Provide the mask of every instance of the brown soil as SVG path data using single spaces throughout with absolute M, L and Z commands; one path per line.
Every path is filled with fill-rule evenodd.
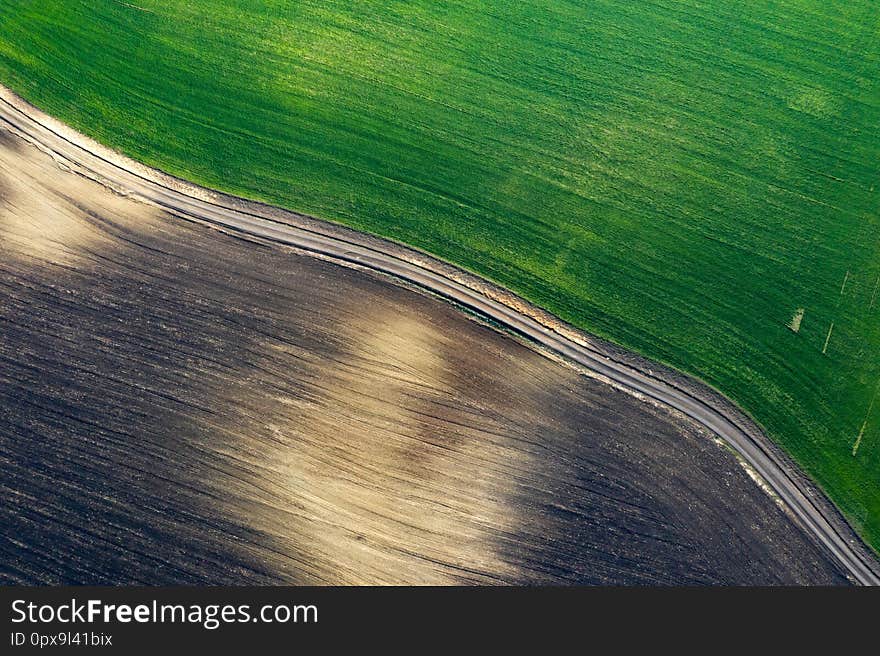
M 435 300 L 377 277 L 185 223 L 62 170 L 48 157 L 0 132 L 0 492 L 0 581 L 12 583 L 837 583 L 843 580 L 837 569 L 724 448 L 696 427 L 550 359 Z

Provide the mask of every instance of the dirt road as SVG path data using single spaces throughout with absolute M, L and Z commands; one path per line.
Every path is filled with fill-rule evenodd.
M 303 251 L 392 276 L 446 298 L 489 319 L 593 373 L 609 383 L 682 414 L 717 435 L 741 455 L 831 556 L 843 567 L 854 581 L 864 584 L 878 584 L 877 563 L 825 498 L 815 492 L 792 466 L 753 426 L 743 425 L 741 417 L 722 404 L 713 403 L 713 395 L 692 392 L 699 384 L 685 385 L 631 365 L 624 359 L 615 359 L 592 347 L 589 336 L 579 336 L 545 321 L 511 295 L 487 293 L 492 286 L 468 283 L 474 279 L 466 274 L 459 275 L 427 257 L 378 240 L 335 229 L 316 230 L 313 225 L 297 225 L 299 217 L 251 203 L 230 199 L 170 178 L 112 154 L 49 119 L 5 91 L 0 96 L 0 118 L 6 126 L 40 146 L 77 171 L 156 206 L 177 216 L 220 227 L 227 231 L 291 246 Z

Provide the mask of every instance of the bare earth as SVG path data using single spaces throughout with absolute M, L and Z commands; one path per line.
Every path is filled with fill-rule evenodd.
M 0 581 L 10 583 L 844 583 L 833 563 L 718 442 L 695 426 L 544 356 L 441 302 L 372 275 L 230 236 L 173 218 L 61 170 L 51 158 L 0 131 L 0 495 Z

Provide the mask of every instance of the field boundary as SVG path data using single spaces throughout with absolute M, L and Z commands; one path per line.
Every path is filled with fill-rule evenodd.
M 578 329 L 494 283 L 413 248 L 309 216 L 207 189 L 138 163 L 98 143 L 38 110 L 7 88 L 0 86 L 0 124 L 51 155 L 58 163 L 119 193 L 151 204 L 184 219 L 207 223 L 219 228 L 283 244 L 350 266 L 361 267 L 389 275 L 440 295 L 501 324 L 533 343 L 636 395 L 651 400 L 684 415 L 723 439 L 766 482 L 792 515 L 839 564 L 855 583 L 880 586 L 880 563 L 833 503 L 742 409 L 704 382 L 645 358 Z

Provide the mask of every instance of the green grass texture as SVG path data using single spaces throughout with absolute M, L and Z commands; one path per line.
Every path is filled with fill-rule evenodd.
M 875 0 L 742 0 L 617 0 L 373 1 L 0 0 L 0 81 L 79 130 L 144 162 L 204 185 L 287 207 L 412 245 L 505 285 L 569 322 L 707 381 L 743 407 L 810 473 L 875 549 L 880 545 L 880 355 L 880 10 Z

